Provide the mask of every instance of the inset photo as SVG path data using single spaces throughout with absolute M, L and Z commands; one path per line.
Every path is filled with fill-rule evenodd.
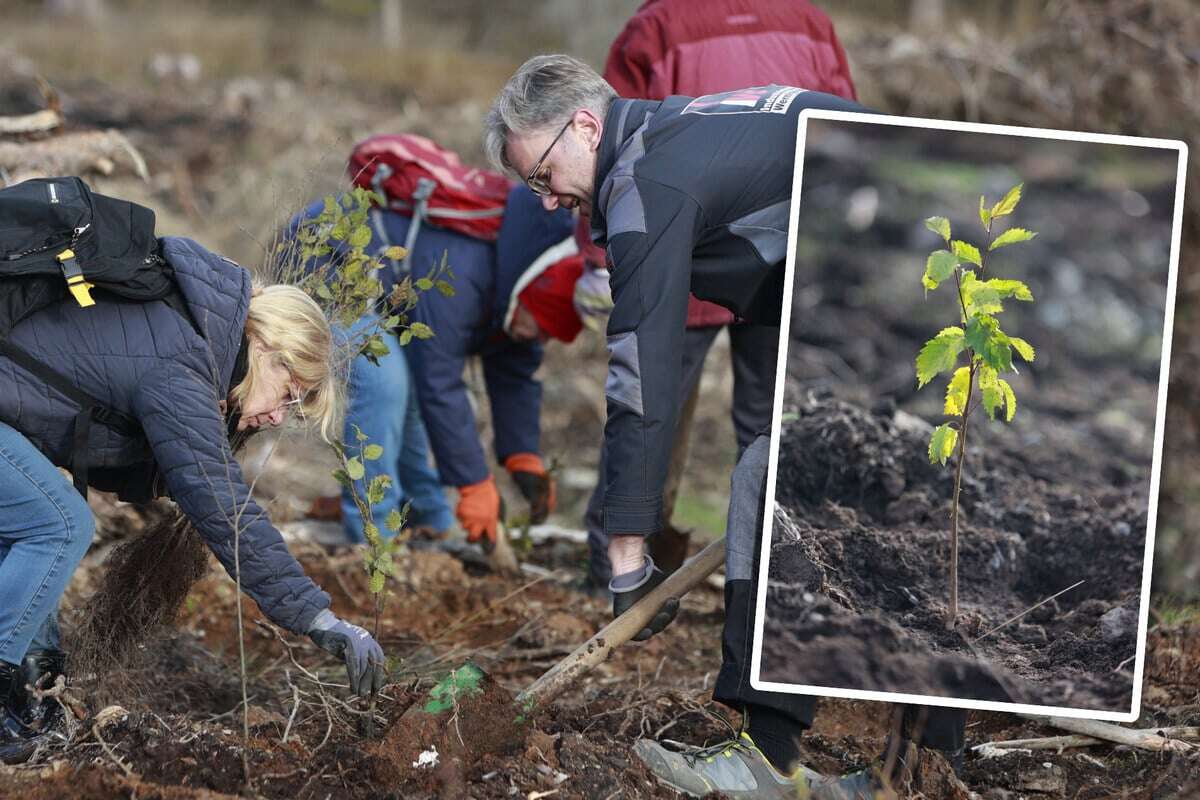
M 1181 142 L 810 110 L 800 120 L 792 225 L 760 570 L 752 684 L 758 689 L 1130 721 L 1138 715 L 1162 444 L 1186 152 Z

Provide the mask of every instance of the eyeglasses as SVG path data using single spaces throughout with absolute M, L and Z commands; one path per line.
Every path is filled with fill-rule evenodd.
M 574 118 L 573 113 L 551 142 L 525 179 L 526 183 L 533 192 L 540 196 L 547 196 L 552 194 L 549 169 L 547 169 L 545 175 L 538 175 L 543 163 L 555 145 L 572 123 Z
M 287 389 L 287 395 L 288 399 L 280 404 L 279 408 L 283 410 L 285 414 L 290 414 L 294 409 L 298 415 L 303 417 L 303 405 L 307 398 L 307 393 L 301 390 L 294 379 L 289 382 Z

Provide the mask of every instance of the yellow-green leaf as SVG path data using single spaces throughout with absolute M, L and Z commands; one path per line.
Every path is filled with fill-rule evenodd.
M 386 574 L 382 571 L 373 571 L 370 578 L 369 592 L 373 594 L 380 594 L 384 589 Z
M 958 433 L 950 424 L 946 423 L 935 428 L 930 438 L 928 452 L 930 463 L 945 464 L 952 454 L 957 443 Z
M 388 259 L 397 261 L 403 259 L 408 255 L 408 251 L 403 246 L 391 246 L 385 250 L 383 256 Z
M 944 410 L 945 414 L 951 416 L 961 416 L 965 410 L 971 378 L 970 369 L 964 366 L 956 370 L 947 388 Z
M 984 363 L 999 372 L 1012 371 L 1012 357 L 1009 337 L 1000 330 L 998 321 L 993 317 L 981 314 L 971 318 L 966 325 L 965 334 L 965 344 L 982 358 Z
M 1003 399 L 1002 392 L 996 383 L 987 387 L 981 387 L 982 404 L 989 418 L 994 420 L 996 412 L 1002 403 Z
M 918 388 L 922 387 L 938 374 L 954 369 L 959 354 L 964 346 L 964 337 L 962 328 L 950 327 L 944 329 L 933 339 L 926 342 L 916 358 L 916 370 L 918 381 Z
M 381 337 L 377 335 L 367 341 L 364 346 L 364 352 L 377 358 L 388 355 L 390 351 L 388 347 Z
M 427 324 L 419 322 L 414 322 L 410 325 L 409 330 L 417 339 L 427 339 L 434 336 L 434 332 Z
M 967 318 L 979 314 L 995 314 L 1003 311 L 1000 295 L 990 286 L 990 282 L 980 282 L 973 271 L 967 270 L 963 273 L 962 284 L 962 292 Z
M 980 388 L 984 389 L 997 386 L 998 374 L 995 369 L 982 362 L 981 358 L 976 360 L 978 361 L 976 372 Z
M 1006 408 L 1006 422 L 1011 422 L 1014 417 L 1017 405 L 1017 401 L 1015 393 L 1008 382 L 1002 379 L 998 379 L 998 385 L 1003 394 Z
M 1036 236 L 1036 232 L 1030 231 L 1026 229 L 1017 227 L 1019 228 L 1010 228 L 1002 233 L 989 245 L 988 250 L 991 251 L 1004 246 L 1015 243 L 1030 240 Z
M 954 254 L 960 261 L 971 263 L 977 266 L 982 266 L 982 260 L 980 252 L 977 247 L 961 240 L 954 240 L 951 245 Z
M 985 284 L 995 290 L 1000 298 L 1012 297 L 1021 301 L 1033 301 L 1034 298 L 1028 286 L 1019 280 L 1001 279 L 991 279 L 985 282 Z
M 366 460 L 376 460 L 383 455 L 384 448 L 378 444 L 369 444 L 364 447 L 363 456 Z
M 415 283 L 418 289 L 422 291 L 427 291 L 434 288 L 434 282 L 431 278 L 423 277 L 418 279 L 417 279 Z
M 357 457 L 352 457 L 346 461 L 346 471 L 351 480 L 355 481 L 360 480 L 364 477 L 365 471 L 364 466 Z
M 981 194 L 979 205 L 979 214 L 981 222 L 986 230 L 990 231 L 990 227 L 992 216 L 989 209 L 985 205 L 985 197 Z
M 925 220 L 925 226 L 930 230 L 941 235 L 943 239 L 949 242 L 951 234 L 950 222 L 946 217 L 934 216 Z
M 951 252 L 944 250 L 937 250 L 930 254 L 927 260 L 925 273 L 922 279 L 922 283 L 926 290 L 936 289 L 939 284 L 951 276 L 958 264 L 958 260 Z
M 346 239 L 349 233 L 349 222 L 344 216 L 336 221 L 329 232 L 329 238 L 338 241 L 342 241 Z
M 1035 348 L 1025 340 L 1018 337 L 1010 337 L 1009 341 L 1012 346 L 1024 360 L 1031 362 L 1035 357 Z
M 1018 184 L 1008 191 L 1002 199 L 991 208 L 991 215 L 993 218 L 1010 214 L 1014 211 L 1021 197 L 1023 184 Z
M 392 509 L 387 515 L 385 522 L 385 527 L 392 532 L 399 532 L 403 526 L 404 516 L 398 509 Z
M 352 230 L 348 241 L 351 247 L 358 248 L 364 248 L 371 242 L 372 234 L 370 227 L 366 225 L 358 225 Z

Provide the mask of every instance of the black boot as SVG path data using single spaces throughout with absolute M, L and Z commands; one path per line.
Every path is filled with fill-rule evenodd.
M 11 764 L 20 763 L 28 759 L 32 752 L 33 746 L 29 739 L 29 732 L 22 719 L 23 713 L 26 707 L 26 696 L 20 666 L 0 661 L 0 763 Z
M 44 690 L 52 687 L 58 676 L 64 674 L 65 654 L 57 650 L 29 652 L 19 666 L 0 662 L 0 698 L 4 699 L 0 713 L 0 762 L 8 764 L 22 763 L 30 758 L 37 746 L 61 719 L 61 705 L 53 698 L 38 700 L 26 688 L 28 684 Z
M 59 676 L 65 675 L 66 654 L 60 650 L 28 651 L 21 665 L 21 675 L 24 685 L 34 687 L 43 691 L 53 688 Z M 49 732 L 61 719 L 62 705 L 54 698 L 45 698 L 39 701 L 31 694 L 27 694 L 23 721 L 28 728 L 38 733 Z

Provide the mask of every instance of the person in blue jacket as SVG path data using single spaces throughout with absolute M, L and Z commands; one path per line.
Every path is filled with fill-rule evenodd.
M 385 445 L 384 459 L 366 462 L 365 483 L 376 474 L 390 474 L 396 493 L 381 508 L 411 499 L 412 524 L 442 530 L 449 526 L 435 509 L 442 500 L 438 483 L 458 488 L 456 515 L 471 542 L 495 543 L 500 517 L 500 496 L 480 439 L 464 376 L 468 357 L 479 356 L 492 414 L 495 455 L 529 503 L 531 521 L 542 522 L 555 505 L 555 486 L 540 454 L 541 384 L 533 376 L 542 363 L 545 342 L 552 337 L 570 343 L 583 326 L 573 306 L 574 284 L 583 270 L 569 212 L 546 215 L 537 196 L 520 184 L 509 193 L 497 241 L 484 241 L 423 221 L 405 262 L 387 260 L 379 275 L 385 297 L 403 276 L 424 277 L 445 260 L 454 274 L 452 295 L 424 291 L 408 320 L 427 324 L 435 333 L 430 339 L 413 339 L 402 352 L 393 339 L 382 370 L 360 358 L 353 364 L 347 430 L 356 425 L 374 441 Z M 375 208 L 369 213 L 373 237 L 366 250 L 380 257 L 389 247 L 406 244 L 413 218 L 384 208 Z M 426 462 L 426 441 L 437 463 L 436 479 Z M 343 514 L 348 519 L 357 518 L 357 510 L 344 497 Z M 319 201 L 306 208 L 304 216 L 315 217 L 324 206 Z M 396 431 L 385 442 L 378 431 Z
M 59 600 L 90 542 L 96 525 L 86 501 L 59 472 L 83 447 L 89 485 L 139 503 L 164 494 L 174 500 L 227 571 L 240 571 L 241 586 L 270 621 L 288 630 L 308 635 L 321 647 L 345 660 L 353 690 L 363 695 L 381 687 L 386 676 L 382 649 L 364 629 L 341 620 L 330 611 L 330 598 L 303 571 L 262 509 L 255 503 L 232 452 L 229 433 L 282 424 L 292 410 L 328 440 L 340 424 L 341 390 L 332 368 L 333 338 L 320 306 L 295 286 L 255 286 L 248 271 L 185 238 L 164 238 L 160 242 L 161 257 L 172 267 L 182 306 L 163 301 L 137 302 L 108 297 L 85 309 L 68 299 L 31 314 L 13 328 L 7 340 L 70 379 L 75 388 L 137 423 L 137 432 L 96 421 L 82 446 L 72 436 L 78 408 L 73 400 L 0 352 L 0 506 L 0 760 L 27 758 L 31 741 L 54 723 L 57 702 L 32 698 L 29 684 L 49 685 L 65 670 L 66 654 L 60 649 L 56 619 Z
M 542 522 L 555 505 L 555 488 L 540 455 L 541 384 L 533 377 L 543 360 L 545 341 L 552 337 L 570 343 L 582 327 L 571 302 L 574 283 L 582 270 L 569 212 L 545 214 L 539 198 L 522 185 L 510 191 L 498 240 L 492 243 L 423 225 L 408 262 L 416 277 L 425 274 L 445 256 L 455 276 L 453 297 L 434 292 L 424 293 L 411 316 L 433 328 L 434 337 L 413 341 L 408 347 L 414 382 L 441 482 L 459 489 L 456 514 L 470 541 L 495 542 L 500 516 L 500 499 L 489 461 L 480 442 L 463 373 L 469 356 L 479 356 L 493 420 L 495 454 L 530 504 L 531 521 Z M 411 220 L 393 212 L 378 212 L 389 244 L 403 243 Z
M 360 459 L 365 471 L 355 487 L 360 498 L 366 496 L 366 489 L 379 475 L 389 478 L 380 501 L 371 508 L 382 536 L 391 537 L 391 532 L 379 523 L 391 511 L 409 507 L 404 527 L 438 534 L 450 528 L 454 520 L 437 475 L 430 462 L 429 442 L 412 385 L 410 365 L 396 334 L 385 330 L 381 335 L 389 351 L 373 361 L 363 354 L 352 359 L 348 368 L 347 403 L 342 439 L 354 454 L 359 432 L 367 437 L 366 444 L 381 445 L 384 454 L 378 459 Z M 376 272 L 382 286 L 381 299 L 347 330 L 335 325 L 333 331 L 341 346 L 358 343 L 379 325 L 386 297 L 396 282 L 395 264 L 385 260 L 387 267 Z M 343 487 L 340 497 L 340 516 L 347 541 L 353 544 L 365 543 L 364 521 L 350 487 Z M 293 241 L 301 225 L 320 216 L 325 207 L 324 199 L 313 202 L 292 219 L 284 235 L 285 241 Z M 366 251 L 380 258 L 385 249 L 382 217 L 390 213 L 375 209 L 370 213 L 375 240 Z M 327 267 L 339 257 L 336 251 L 328 256 L 314 258 L 302 266 L 306 273 Z M 430 237 L 436 239 L 445 234 L 431 228 Z

